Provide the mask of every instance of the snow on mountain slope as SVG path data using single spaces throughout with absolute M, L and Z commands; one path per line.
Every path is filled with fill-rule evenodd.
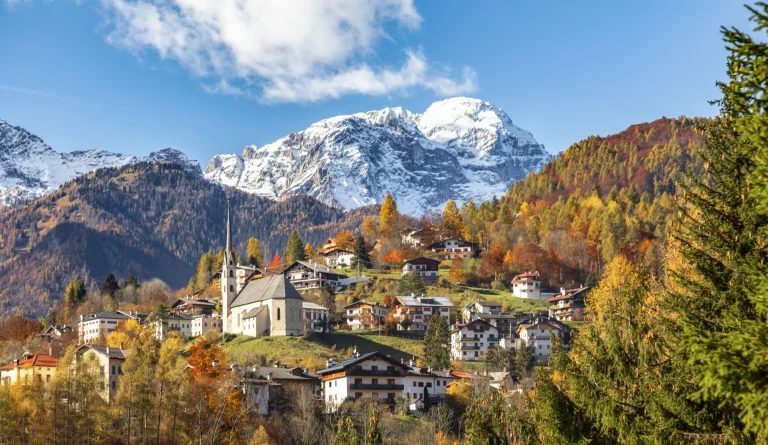
M 489 103 L 475 99 L 459 97 L 436 102 L 422 114 L 416 114 L 399 107 L 335 117 L 323 120 L 262 147 L 247 146 L 241 156 L 234 154 L 215 155 L 209 163 L 203 175 L 210 180 L 251 193 L 275 199 L 298 194 L 307 194 L 327 204 L 347 209 L 382 202 L 386 193 L 393 193 L 401 211 L 416 215 L 430 209 L 442 207 L 447 200 L 486 200 L 504 193 L 513 182 L 542 167 L 552 158 L 530 133 L 514 125 L 506 113 Z
M 56 152 L 39 137 L 20 127 L 13 126 L 0 119 L 0 207 L 8 206 L 53 192 L 62 184 L 72 179 L 100 168 L 121 166 L 131 163 L 146 161 L 166 161 L 178 163 L 191 171 L 202 172 L 198 162 L 190 160 L 181 151 L 169 148 L 155 152 L 144 158 L 107 152 L 100 150 L 77 151 L 66 153 Z

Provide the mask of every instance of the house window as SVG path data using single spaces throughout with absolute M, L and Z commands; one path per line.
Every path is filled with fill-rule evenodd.
M 424 382 L 418 382 L 418 387 L 422 387 L 424 386 Z
M 232 292 L 234 291 L 234 286 L 232 285 L 229 286 L 229 291 Z
M 233 270 L 229 270 L 229 276 L 230 278 L 233 277 Z
M 114 375 L 116 374 L 116 367 L 117 366 L 113 365 L 111 367 L 111 374 Z
M 280 308 L 277 308 L 277 320 L 280 320 L 281 318 L 281 312 Z
M 113 391 L 117 389 L 116 386 L 116 381 L 112 381 L 111 383 L 111 387 Z

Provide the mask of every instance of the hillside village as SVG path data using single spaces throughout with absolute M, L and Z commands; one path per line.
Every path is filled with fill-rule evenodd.
M 231 212 L 237 212 L 228 204 L 221 262 L 204 281 L 194 276 L 195 287 L 168 304 L 161 301 L 153 308 L 117 308 L 96 313 L 80 313 L 74 326 L 53 324 L 30 337 L 40 340 L 38 351 L 28 351 L 0 368 L 1 385 L 51 383 L 67 348 L 74 348 L 76 360 L 94 359 L 101 370 L 100 394 L 107 402 L 115 400 L 138 332 L 145 331 L 161 343 L 173 337 L 188 345 L 208 342 L 234 353 L 233 345 L 248 344 L 248 339 L 295 337 L 295 341 L 311 343 L 327 337 L 346 337 L 344 355 L 330 354 L 324 357 L 292 356 L 288 350 L 276 357 L 263 357 L 258 365 L 231 359 L 229 369 L 249 407 L 264 416 L 279 408 L 280 395 L 300 387 L 324 403 L 326 411 L 334 412 L 347 400 L 374 399 L 393 407 L 403 400 L 407 411 L 418 412 L 445 401 L 451 386 L 479 382 L 508 396 L 531 388 L 534 366 L 546 366 L 555 348 L 568 349 L 571 332 L 585 317 L 585 298 L 590 288 L 546 290 L 537 271 L 522 271 L 507 281 L 500 277 L 491 288 L 474 288 L 461 282 L 465 267 L 470 271 L 490 246 L 464 239 L 453 227 L 398 227 L 387 240 L 381 236 L 370 240 L 344 232 L 316 247 L 296 241 L 297 231 L 288 242 L 284 262 L 277 253 L 269 265 L 263 261 L 263 252 L 248 251 L 249 261 L 243 262 L 234 250 Z M 382 226 L 401 224 L 394 199 L 389 195 L 378 222 Z M 381 339 L 386 337 L 409 342 L 411 354 L 388 347 Z M 251 348 L 237 347 L 237 358 L 263 354 L 256 341 Z M 509 300 L 527 301 L 526 309 L 510 310 Z M 443 221 L 450 221 L 455 204 L 449 203 Z

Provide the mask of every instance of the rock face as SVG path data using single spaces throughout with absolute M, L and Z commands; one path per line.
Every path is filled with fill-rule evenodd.
M 503 110 L 477 99 L 458 97 L 435 102 L 422 114 L 416 114 L 402 108 L 390 108 L 323 120 L 298 133 L 292 133 L 263 147 L 247 146 L 241 156 L 234 154 L 215 155 L 203 173 L 207 179 L 273 200 L 293 195 L 306 194 L 332 206 L 349 209 L 382 202 L 386 193 L 393 193 L 400 211 L 417 216 L 428 209 L 440 208 L 449 198 L 460 201 L 485 200 L 504 193 L 512 183 L 543 167 L 552 158 L 543 146 L 536 141 L 530 133 L 516 126 Z
M 124 166 L 133 163 L 147 161 L 164 161 L 177 163 L 189 170 L 201 174 L 199 162 L 188 159 L 184 153 L 178 150 L 169 148 L 154 152 L 146 157 L 141 157 L 112 153 L 100 150 L 77 151 L 66 153 L 56 152 L 39 137 L 18 126 L 13 126 L 0 119 L 0 207 L 14 205 L 53 192 L 67 181 L 100 168 Z

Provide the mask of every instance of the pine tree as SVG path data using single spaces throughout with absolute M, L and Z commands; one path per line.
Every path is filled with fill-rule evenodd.
M 254 237 L 250 237 L 248 241 L 246 252 L 247 260 L 246 258 L 248 264 L 255 267 L 263 267 L 264 265 L 263 252 L 260 241 Z
M 768 192 L 768 120 L 765 115 L 768 110 L 768 86 L 765 75 L 768 46 L 764 37 L 754 39 L 738 30 L 723 28 L 723 34 L 729 51 L 728 82 L 721 84 L 720 116 L 706 129 L 707 140 L 702 154 L 707 168 L 707 178 L 691 178 L 691 184 L 686 186 L 679 227 L 674 234 L 687 267 L 671 273 L 677 288 L 671 292 L 671 309 L 679 314 L 680 340 L 679 353 L 692 363 L 691 378 L 701 386 L 700 397 L 720 406 L 726 425 L 738 429 L 731 419 L 737 413 L 746 431 L 756 435 L 758 442 L 768 441 L 768 387 L 765 376 L 765 358 L 768 354 L 768 276 L 765 265 L 768 258 Z M 768 25 L 768 5 L 759 2 L 751 11 L 757 30 L 765 30 Z
M 132 273 L 126 281 L 125 281 L 121 287 L 124 288 L 129 287 L 129 286 L 134 288 L 137 289 L 141 286 L 137 278 L 136 278 Z
M 414 294 L 418 295 L 422 294 L 426 292 L 426 288 L 419 274 L 417 273 L 408 273 L 399 280 L 397 290 L 400 295 L 407 295 Z
M 358 236 L 355 243 L 354 250 L 354 255 L 351 260 L 351 266 L 354 268 L 358 267 L 358 263 L 361 268 L 372 267 L 371 259 L 364 240 L 363 236 Z
M 287 266 L 296 261 L 306 260 L 304 249 L 304 244 L 300 237 L 297 229 L 293 229 L 293 230 L 287 242 L 285 253 L 283 257 Z
M 379 233 L 382 238 L 391 239 L 396 235 L 395 231 L 396 231 L 397 220 L 399 216 L 396 203 L 393 197 L 390 193 L 387 193 L 380 209 L 379 222 Z
M 117 280 L 114 274 L 110 272 L 106 276 L 101 289 L 102 295 L 107 295 L 111 297 L 114 297 L 116 293 L 120 288 Z
M 450 337 L 450 329 L 444 317 L 438 314 L 433 314 L 430 318 L 424 338 L 423 345 L 423 360 L 426 366 L 438 370 L 448 369 L 450 366 L 450 355 L 449 351 Z
M 504 398 L 499 391 L 487 391 L 472 396 L 465 416 L 465 443 L 469 445 L 508 445 L 507 432 L 507 424 Z

